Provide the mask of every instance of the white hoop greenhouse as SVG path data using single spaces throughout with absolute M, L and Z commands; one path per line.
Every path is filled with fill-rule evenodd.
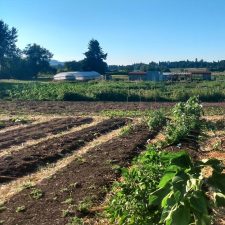
M 101 77 L 101 76 L 98 72 L 92 71 L 78 72 L 80 71 L 75 71 L 73 72 L 63 72 L 59 73 L 54 76 L 54 80 L 63 81 L 63 80 L 68 81 L 80 81 L 91 80 L 100 79 Z

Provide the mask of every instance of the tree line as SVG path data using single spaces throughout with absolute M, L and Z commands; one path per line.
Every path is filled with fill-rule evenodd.
M 50 66 L 50 61 L 54 55 L 50 51 L 43 47 L 35 43 L 33 44 L 29 44 L 22 50 L 18 48 L 16 44 L 18 36 L 18 31 L 15 27 L 10 28 L 4 21 L 0 20 L 0 79 L 8 79 L 12 78 L 17 79 L 37 79 L 40 73 L 49 73 L 53 74 L 57 72 L 56 68 Z M 83 60 L 79 61 L 66 62 L 64 68 L 65 70 L 94 71 L 104 74 L 107 69 L 107 65 L 105 61 L 107 57 L 107 54 L 103 52 L 102 48 L 97 40 L 92 39 L 89 43 L 87 52 L 84 53 L 85 57 Z
M 176 61 L 172 62 L 168 61 L 162 62 L 155 63 L 157 62 L 151 62 L 147 64 L 143 63 L 137 63 L 130 65 L 109 65 L 109 70 L 113 73 L 117 72 L 121 74 L 122 73 L 128 73 L 128 72 L 137 70 L 144 71 L 157 71 L 168 72 L 171 70 L 169 69 L 180 68 L 184 69 L 189 68 L 206 68 L 210 70 L 211 71 L 217 71 L 221 72 L 225 71 L 225 60 L 209 62 L 202 60 L 200 60 L 196 59 L 195 61 L 188 61 L 190 60 L 182 61 Z

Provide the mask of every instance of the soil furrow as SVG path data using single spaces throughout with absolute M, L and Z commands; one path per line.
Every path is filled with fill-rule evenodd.
M 85 118 L 85 119 L 74 117 L 76 118 L 66 118 L 56 119 L 46 122 L 21 128 L 11 131 L 9 131 L 3 134 L 0 138 L 0 150 L 3 149 L 7 148 L 13 145 L 17 145 L 25 142 L 29 140 L 36 140 L 44 137 L 47 135 L 51 134 L 55 134 L 72 128 L 72 127 L 81 125 L 86 123 L 90 123 L 93 121 L 92 118 Z
M 17 178 L 25 175 L 36 170 L 38 167 L 43 166 L 49 163 L 55 162 L 66 154 L 70 153 L 76 150 L 85 145 L 85 143 L 89 142 L 101 135 L 125 125 L 128 120 L 126 119 L 108 119 L 94 126 L 89 127 L 84 129 L 80 131 L 73 132 L 63 136 L 56 138 L 51 139 L 29 147 L 24 148 L 17 152 L 13 152 L 11 155 L 0 158 L 0 183 L 6 182 Z
M 21 125 L 27 125 L 31 123 L 32 122 L 34 121 L 29 120 L 23 121 L 17 120 L 19 121 L 7 120 L 0 120 L 0 130 L 3 129 L 14 126 Z
M 139 125 L 135 128 L 126 136 L 120 136 L 112 139 L 91 149 L 79 159 L 73 161 L 68 166 L 57 173 L 49 179 L 43 180 L 39 185 L 25 189 L 16 195 L 4 205 L 5 209 L 0 213 L 0 217 L 5 222 L 2 224 L 12 225 L 16 224 L 21 225 L 29 224 L 36 225 L 47 225 L 51 224 L 58 225 L 58 224 L 62 225 L 67 224 L 71 217 L 76 216 L 82 217 L 87 215 L 91 216 L 93 212 L 89 211 L 88 208 L 95 205 L 99 205 L 104 200 L 108 187 L 110 187 L 114 180 L 120 177 L 119 168 L 129 166 L 132 158 L 143 150 L 147 140 L 154 137 L 158 132 L 150 133 L 147 127 Z M 35 190 L 39 190 L 41 194 L 40 198 L 36 199 L 34 198 L 33 194 Z M 24 211 L 16 213 L 17 207 L 23 207 Z

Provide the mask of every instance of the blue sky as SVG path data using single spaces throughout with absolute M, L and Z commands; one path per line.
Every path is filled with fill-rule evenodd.
M 93 38 L 98 40 L 104 51 L 108 53 L 107 63 L 112 64 L 129 64 L 137 62 L 142 62 L 176 60 L 193 60 L 196 58 L 211 61 L 225 59 L 225 0 L 110 0 L 0 0 L 0 18 L 11 27 L 12 25 L 18 29 L 18 47 L 23 48 L 30 43 L 36 43 L 48 49 L 54 54 L 53 58 L 61 61 L 72 60 L 79 60 L 84 58 L 83 54 L 87 49 L 89 40 Z

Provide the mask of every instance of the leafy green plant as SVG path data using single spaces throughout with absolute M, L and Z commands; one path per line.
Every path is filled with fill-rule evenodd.
M 32 191 L 30 192 L 30 196 L 34 199 L 38 200 L 39 199 L 43 196 L 43 193 L 41 189 L 36 188 L 32 188 Z
M 179 152 L 175 157 L 171 158 L 170 165 L 166 168 L 164 176 L 161 179 L 157 189 L 149 195 L 148 202 L 152 207 L 157 207 L 161 212 L 160 223 L 168 225 L 187 225 L 191 224 L 206 225 L 210 225 L 212 219 L 210 214 L 212 210 L 212 208 L 217 207 L 225 206 L 225 176 L 222 172 L 224 168 L 221 161 L 215 159 L 193 162 L 186 152 Z M 211 173 L 204 175 L 203 171 L 206 167 L 211 168 Z
M 166 119 L 165 114 L 161 111 L 163 110 L 154 110 L 156 111 L 151 111 L 149 115 L 147 116 L 146 121 L 148 126 L 150 130 L 154 130 L 159 128 L 161 126 L 166 123 Z
M 169 144 L 175 144 L 179 143 L 180 140 L 190 134 L 191 131 L 198 130 L 201 124 L 200 118 L 202 114 L 202 107 L 199 102 L 198 97 L 190 97 L 186 103 L 179 103 L 174 106 L 172 110 L 172 118 L 167 125 L 165 135 L 166 133 L 166 142 Z
M 125 224 L 153 224 L 159 217 L 159 213 L 156 211 L 152 211 L 151 206 L 149 208 L 148 197 L 151 192 L 157 188 L 158 182 L 163 175 L 166 164 L 168 163 L 167 156 L 173 153 L 167 153 L 157 152 L 150 147 L 146 152 L 135 159 L 132 166 L 128 169 L 122 169 L 122 180 L 119 182 L 115 182 L 112 193 L 107 210 L 107 213 L 112 223 Z
M 140 156 L 130 169 L 124 169 L 121 181 L 115 183 L 111 197 L 108 205 L 107 212 L 112 223 L 121 224 L 144 224 L 188 225 L 190 224 L 205 225 L 211 224 L 212 218 L 211 213 L 213 208 L 218 207 L 225 206 L 225 174 L 222 173 L 224 167 L 221 161 L 214 159 L 193 162 L 185 151 L 174 153 L 157 152 L 153 149 L 149 149 L 147 152 Z M 205 168 L 209 170 L 208 173 L 204 173 Z

